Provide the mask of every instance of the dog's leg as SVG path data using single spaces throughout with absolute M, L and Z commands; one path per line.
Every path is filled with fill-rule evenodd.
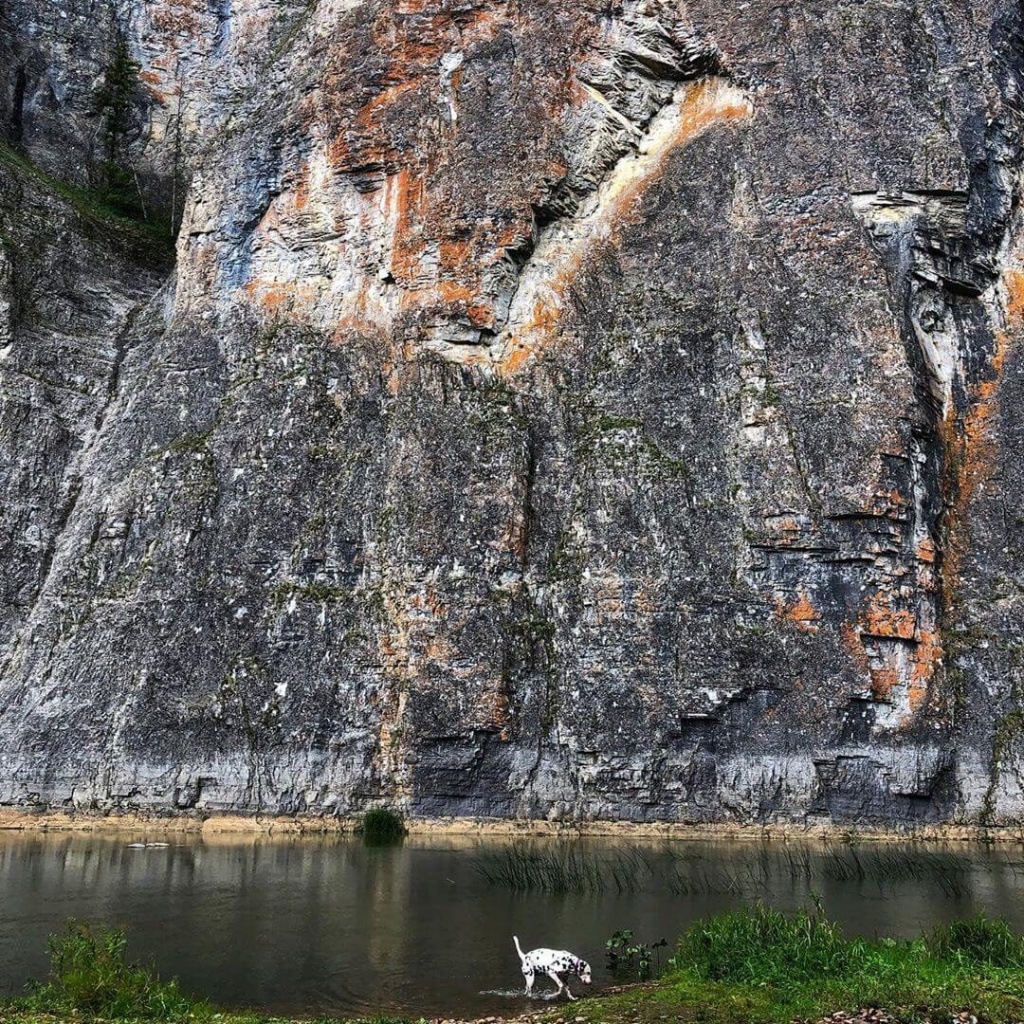
M 556 971 L 552 970 L 547 972 L 549 977 L 554 981 L 558 988 L 558 995 L 565 993 L 571 1001 L 574 998 L 569 991 L 567 986 L 563 982 L 561 978 Z
M 525 994 L 527 996 L 531 996 L 535 978 L 535 975 L 533 971 L 524 971 L 526 981 Z

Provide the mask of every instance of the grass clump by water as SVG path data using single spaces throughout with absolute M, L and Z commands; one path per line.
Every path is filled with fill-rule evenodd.
M 849 967 L 857 945 L 844 940 L 838 925 L 825 919 L 822 914 L 803 911 L 790 915 L 759 905 L 756 909 L 718 916 L 694 925 L 682 936 L 672 964 L 684 966 L 692 973 L 707 980 L 772 985 L 788 985 L 797 982 L 842 975 Z
M 485 853 L 476 864 L 477 873 L 490 884 L 506 887 L 514 892 L 540 892 L 557 895 L 570 894 L 598 894 L 607 891 L 630 893 L 641 891 L 653 878 L 652 862 L 644 848 L 630 848 L 610 853 L 592 851 L 573 842 L 551 844 L 513 843 L 499 850 Z
M 1005 922 L 979 917 L 950 924 L 912 940 L 849 938 L 819 911 L 790 914 L 759 906 L 694 923 L 684 934 L 664 976 L 652 986 L 635 989 L 577 1006 L 586 1020 L 651 1022 L 669 1019 L 706 1024 L 788 1024 L 792 1021 L 817 1021 L 838 1012 L 876 1007 L 901 1022 L 946 1021 L 964 1011 L 989 1024 L 1004 1024 L 1024 1020 L 1024 941 Z
M 257 1010 L 224 1011 L 203 1000 L 193 999 L 182 992 L 176 980 L 162 981 L 154 971 L 129 960 L 124 930 L 95 928 L 72 919 L 63 934 L 48 937 L 50 968 L 46 980 L 31 982 L 26 997 L 6 1001 L 0 996 L 0 1024 L 54 1024 L 58 1022 L 103 1022 L 107 1024 L 139 1024 L 143 1022 L 203 1022 L 207 1024 L 313 1024 L 310 1020 L 276 1017 Z M 422 1020 L 384 1014 L 361 1018 L 321 1017 L 314 1019 L 323 1024 L 427 1024 Z
M 519 841 L 481 855 L 475 869 L 487 883 L 520 892 L 596 894 L 606 892 L 631 893 L 665 888 L 674 895 L 726 895 L 750 901 L 770 897 L 783 884 L 796 884 L 812 890 L 838 882 L 853 884 L 861 890 L 887 894 L 907 882 L 925 883 L 945 898 L 963 898 L 968 895 L 970 874 L 974 866 L 970 857 L 939 850 L 927 850 L 909 844 L 835 845 L 821 849 L 797 844 L 751 845 L 722 856 L 720 851 L 696 848 L 686 845 L 619 845 L 610 849 L 575 840 Z
M 362 819 L 360 828 L 365 845 L 384 845 L 398 842 L 406 835 L 406 827 L 400 815 L 391 809 L 380 807 L 369 810 L 365 813 Z
M 22 1010 L 58 1015 L 78 1014 L 109 1019 L 130 1018 L 169 1020 L 208 1013 L 207 1004 L 189 998 L 182 993 L 175 980 L 164 982 L 153 972 L 128 960 L 127 941 L 123 930 L 94 930 L 88 925 L 71 920 L 64 935 L 52 935 L 49 940 L 50 970 L 47 980 L 34 984 L 32 993 L 18 1004 Z
M 943 959 L 957 961 L 969 966 L 977 964 L 1024 971 L 1024 937 L 1015 934 L 1006 922 L 1000 919 L 989 919 L 982 915 L 972 918 L 953 921 L 936 929 L 930 939 L 931 948 Z
M 49 936 L 50 971 L 47 980 L 30 984 L 30 995 L 6 1003 L 0 998 L 0 1023 L 5 1024 L 47 1024 L 96 1021 L 108 1024 L 137 1024 L 141 1022 L 178 1022 L 193 1021 L 220 1024 L 312 1024 L 290 1018 L 273 1017 L 258 1011 L 221 1011 L 205 1001 L 190 998 L 181 991 L 176 980 L 162 981 L 152 970 L 128 960 L 126 936 L 122 930 L 96 929 L 71 919 L 64 934 Z M 415 1024 L 409 1018 L 387 1015 L 362 1018 L 316 1018 L 326 1024 Z

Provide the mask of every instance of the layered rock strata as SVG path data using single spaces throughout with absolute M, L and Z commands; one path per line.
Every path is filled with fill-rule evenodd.
M 1016 823 L 1024 811 L 1022 365 L 1024 242 L 1020 204 L 1024 20 L 1016 2 L 909 0 L 800 4 L 579 0 L 117 0 L 11 0 L 3 21 L 0 312 L 0 803 L 105 809 L 350 813 L 382 800 L 415 814 L 707 822 Z M 126 225 L 89 209 L 113 66 L 137 76 L 116 140 L 146 219 L 164 216 L 178 235 L 173 269 Z

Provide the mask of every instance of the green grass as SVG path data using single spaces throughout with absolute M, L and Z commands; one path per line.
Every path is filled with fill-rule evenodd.
M 184 1024 L 190 1021 L 208 1020 L 213 1024 L 427 1024 L 423 1019 L 415 1020 L 403 1017 L 383 1016 L 364 1018 L 286 1018 L 251 1012 L 237 1013 L 225 1012 L 216 1014 L 209 1018 L 192 1016 L 175 1019 L 175 1024 L 180 1021 Z M 64 1016 L 45 1013 L 35 1013 L 12 1010 L 6 1012 L 0 1004 L 0 1023 L 5 1024 L 64 1024 L 70 1022 L 81 1024 L 94 1020 L 100 1024 L 100 1019 L 78 1015 Z M 104 1020 L 104 1024 L 141 1024 L 144 1018 L 120 1018 L 112 1021 Z
M 62 1015 L 79 1013 L 89 1017 L 110 1018 L 137 1018 L 149 1020 L 179 1020 L 189 1015 L 209 1016 L 209 1008 L 204 1002 L 190 999 L 182 993 L 175 981 L 163 982 L 153 971 L 130 961 L 127 956 L 127 940 L 122 930 L 94 930 L 88 925 L 71 920 L 63 935 L 52 935 L 49 940 L 50 972 L 46 980 L 31 986 L 31 993 L 19 1003 L 22 1010 Z
M 803 912 L 789 915 L 762 906 L 697 922 L 682 936 L 667 973 L 656 983 L 578 1004 L 574 1009 L 588 1021 L 657 1021 L 665 1018 L 709 1024 L 787 1024 L 795 1020 L 818 1020 L 840 1010 L 853 1011 L 864 1007 L 884 1008 L 899 1022 L 948 1021 L 952 1015 L 966 1010 L 989 1024 L 1007 1024 L 1024 1019 L 1024 941 L 1003 922 L 982 917 L 952 923 L 914 940 L 848 938 L 822 915 Z
M 395 812 L 387 808 L 379 807 L 367 811 L 362 818 L 360 829 L 364 842 L 368 845 L 383 845 L 400 841 L 407 832 L 402 818 Z
M 474 868 L 487 883 L 504 887 L 516 892 L 540 892 L 558 895 L 571 893 L 594 894 L 610 891 L 631 893 L 641 891 L 652 878 L 653 872 L 651 859 L 642 847 L 633 847 L 610 853 L 586 849 L 571 841 L 554 845 L 516 842 L 496 851 L 484 852 Z
M 212 1024 L 289 1024 L 289 1019 L 270 1017 L 256 1011 L 223 1012 L 204 1000 L 189 997 L 180 989 L 176 980 L 164 981 L 151 969 L 131 961 L 128 956 L 126 936 L 122 930 L 93 929 L 89 925 L 70 920 L 64 933 L 49 937 L 50 970 L 46 980 L 30 984 L 28 995 L 5 1004 L 0 1000 L 0 1021 L 15 1024 L 42 1024 L 59 1021 L 105 1021 L 127 1024 L 131 1022 L 175 1022 L 194 1021 Z M 413 1024 L 404 1017 L 376 1016 L 356 1021 L 330 1019 L 330 1024 Z
M 521 841 L 482 855 L 475 868 L 486 882 L 518 892 L 571 893 L 632 892 L 666 889 L 675 895 L 730 895 L 751 901 L 770 897 L 781 882 L 795 882 L 816 890 L 835 882 L 869 885 L 883 893 L 909 880 L 927 883 L 944 897 L 964 897 L 972 864 L 968 857 L 902 844 L 831 845 L 820 851 L 798 845 L 754 844 L 725 858 L 680 844 L 654 848 L 648 845 L 628 845 L 610 851 L 571 841 L 556 844 Z
M 205 1015 L 190 1014 L 182 1017 L 173 1018 L 175 1024 L 195 1021 L 208 1022 L 212 1024 L 427 1024 L 422 1018 L 415 1020 L 403 1017 L 385 1016 L 376 1016 L 364 1018 L 331 1018 L 327 1017 L 297 1018 L 272 1016 L 253 1011 L 237 1012 L 228 1011 Z M 149 1018 L 96 1018 L 76 1013 L 69 1015 L 27 1011 L 12 1008 L 7 1010 L 0 1003 L 0 1024 L 64 1024 L 68 1022 L 83 1024 L 94 1021 L 98 1024 L 142 1024 Z

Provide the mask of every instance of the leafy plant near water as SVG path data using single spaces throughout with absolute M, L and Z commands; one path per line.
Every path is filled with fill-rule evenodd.
M 50 972 L 47 980 L 35 985 L 31 994 L 23 1001 L 25 1009 L 55 1014 L 78 1013 L 107 1018 L 132 1017 L 163 1020 L 180 1019 L 188 1015 L 207 1012 L 207 1005 L 184 996 L 175 980 L 164 982 L 152 971 L 129 960 L 127 956 L 127 941 L 123 930 L 93 930 L 89 925 L 70 920 L 64 935 L 52 935 L 49 940 Z
M 936 955 L 947 961 L 953 960 L 968 967 L 979 964 L 1012 969 L 1024 969 L 1024 937 L 1016 935 L 1005 921 L 998 919 L 990 920 L 981 914 L 973 918 L 956 920 L 935 929 L 930 939 L 930 946 Z
M 665 979 L 651 997 L 661 1014 L 671 1003 L 680 1018 L 710 1021 L 742 1021 L 747 1024 L 813 1019 L 865 1006 L 884 1008 L 898 1021 L 947 1020 L 964 1010 L 994 1024 L 1024 1019 L 1024 938 L 1014 933 L 1005 922 L 981 917 L 952 923 L 914 940 L 848 938 L 819 909 L 788 914 L 761 905 L 694 923 L 681 938 Z M 635 1004 L 630 1009 L 630 1020 L 644 1016 Z
M 753 909 L 723 915 L 695 924 L 685 933 L 671 962 L 671 966 L 685 966 L 702 978 L 715 981 L 748 982 L 758 984 L 784 984 L 840 974 L 850 966 L 851 959 L 858 951 L 857 945 L 845 940 L 838 925 L 827 920 L 821 911 L 810 912 L 803 910 L 791 915 L 760 905 Z
M 660 971 L 660 949 L 667 946 L 667 940 L 663 938 L 657 942 L 649 944 L 635 940 L 633 931 L 627 929 L 616 931 L 605 943 L 607 964 L 612 972 L 628 972 L 636 975 L 639 980 L 644 981 Z
M 216 1020 L 219 1024 L 268 1024 L 277 1019 L 255 1011 L 222 1012 L 203 1000 L 190 999 L 182 992 L 175 980 L 164 982 L 150 969 L 129 961 L 127 953 L 127 941 L 123 930 L 96 929 L 71 919 L 64 934 L 49 936 L 50 970 L 47 980 L 31 984 L 31 995 L 10 1004 L 0 1003 L 0 1021 L 23 1021 L 27 1024 L 53 1020 L 152 1021 Z M 415 1024 L 411 1019 L 390 1015 L 375 1015 L 358 1021 L 331 1019 L 331 1024 Z M 426 1024 L 421 1017 L 417 1024 Z
M 383 845 L 398 842 L 404 837 L 406 830 L 403 820 L 396 812 L 387 808 L 379 807 L 367 811 L 362 818 L 361 831 L 364 842 L 368 845 Z

